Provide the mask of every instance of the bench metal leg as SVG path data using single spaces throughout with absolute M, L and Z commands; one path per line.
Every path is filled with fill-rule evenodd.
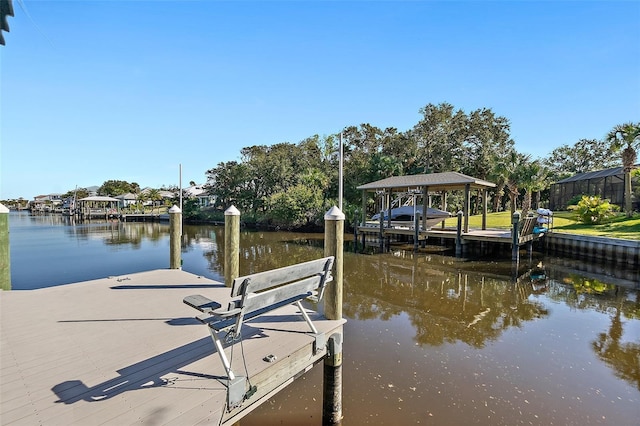
M 315 342 L 313 350 L 314 355 L 319 351 L 323 350 L 325 346 L 326 340 L 324 333 L 319 333 L 315 326 L 309 317 L 306 311 L 302 306 L 301 301 L 297 301 L 296 303 L 301 312 L 302 315 L 312 331 Z
M 231 381 L 235 380 L 235 376 L 233 372 L 229 361 L 226 356 L 222 343 L 219 338 L 216 331 L 209 327 L 209 329 L 217 351 L 229 379 Z
M 316 328 L 309 317 L 306 311 L 303 307 L 300 300 L 299 299 L 296 303 L 301 312 L 302 315 L 314 334 L 318 334 L 318 332 Z
M 221 341 L 216 331 L 209 327 L 210 332 L 215 346 L 228 377 L 227 390 L 227 403 L 229 410 L 233 409 L 241 405 L 247 394 L 247 378 L 240 376 L 235 376 L 231 368 L 230 362 L 227 358 Z

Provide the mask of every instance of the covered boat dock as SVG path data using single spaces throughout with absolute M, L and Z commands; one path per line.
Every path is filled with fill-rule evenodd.
M 361 237 L 364 248 L 368 237 L 376 239 L 381 246 L 389 246 L 390 239 L 394 238 L 398 240 L 412 238 L 415 251 L 421 242 L 425 246 L 428 238 L 437 238 L 441 241 L 450 240 L 455 241 L 457 255 L 462 254 L 469 243 L 478 242 L 483 246 L 490 244 L 503 244 L 511 246 L 513 258 L 517 258 L 517 252 L 522 244 L 529 244 L 540 236 L 533 233 L 535 218 L 520 218 L 519 213 L 515 215 L 513 229 L 487 229 L 487 191 L 497 186 L 493 183 L 456 172 L 438 173 L 391 177 L 356 187 L 362 191 L 362 215 L 360 224 L 356 228 L 356 233 Z M 439 207 L 440 211 L 447 211 L 447 194 L 453 191 L 463 191 L 462 209 L 457 212 L 458 223 L 456 228 L 445 228 L 444 223 L 446 216 L 430 217 L 429 213 L 421 215 L 417 212 L 439 211 L 431 206 L 432 195 L 439 195 L 441 202 Z M 471 197 L 475 190 L 481 203 L 482 221 L 481 229 L 469 229 L 469 221 L 471 206 Z M 371 192 L 376 195 L 381 210 L 374 215 L 378 220 L 367 220 L 367 206 Z M 393 212 L 409 205 L 413 206 L 416 214 L 403 221 L 393 220 Z M 437 227 L 433 225 L 441 222 L 443 226 Z
M 483 202 L 482 212 L 483 216 L 482 229 L 486 229 L 487 195 L 487 190 L 497 186 L 493 183 L 456 172 L 445 172 L 439 173 L 411 175 L 405 176 L 395 176 L 358 186 L 357 189 L 362 190 L 362 216 L 361 227 L 366 226 L 367 222 L 366 218 L 368 194 L 374 193 L 382 198 L 382 210 L 387 212 L 382 216 L 387 217 L 387 228 L 392 228 L 391 213 L 394 203 L 401 207 L 403 199 L 416 207 L 418 200 L 422 201 L 422 211 L 427 211 L 432 207 L 430 202 L 432 193 L 440 195 L 442 201 L 439 209 L 447 211 L 447 193 L 453 191 L 464 191 L 463 205 L 462 209 L 463 215 L 463 229 L 465 233 L 469 232 L 469 217 L 471 206 L 471 191 L 477 191 Z M 427 221 L 428 215 L 422 215 L 422 222 L 418 226 L 423 230 L 427 230 Z

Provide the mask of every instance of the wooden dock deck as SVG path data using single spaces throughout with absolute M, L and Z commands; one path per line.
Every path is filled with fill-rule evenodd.
M 207 328 L 194 319 L 194 310 L 181 302 L 184 297 L 197 292 L 217 301 L 227 299 L 229 290 L 220 283 L 179 270 L 166 269 L 35 290 L 0 292 L 0 424 L 5 425 L 82 425 L 165 424 L 170 425 L 233 424 L 325 357 L 326 350 L 313 354 L 314 338 L 307 333 L 308 326 L 292 305 L 258 317 L 244 326 L 242 344 L 237 343 L 225 349 L 235 371 L 247 376 L 258 392 L 230 413 L 226 408 L 226 388 L 223 383 L 224 371 Z M 309 313 L 318 330 L 327 337 L 337 332 L 342 333 L 343 320 L 329 321 L 315 313 Z M 275 362 L 263 360 L 272 354 Z

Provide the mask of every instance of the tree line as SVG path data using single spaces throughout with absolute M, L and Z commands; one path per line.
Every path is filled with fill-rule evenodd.
M 361 193 L 356 189 L 359 185 L 393 176 L 454 171 L 496 183 L 496 187 L 490 194 L 492 211 L 520 208 L 527 211 L 534 202 L 544 201 L 551 183 L 573 174 L 621 165 L 616 153 L 622 150 L 628 158 L 625 167 L 633 168 L 635 150 L 640 140 L 640 123 L 629 123 L 615 127 L 604 140 L 582 139 L 571 145 L 563 145 L 553 150 L 548 157 L 535 159 L 517 151 L 510 133 L 510 121 L 486 107 L 467 113 L 445 102 L 437 105 L 429 104 L 420 109 L 421 119 L 409 130 L 402 132 L 392 127 L 381 129 L 368 123 L 347 127 L 342 131 L 344 175 L 343 211 L 354 219 L 361 204 Z M 313 135 L 296 144 L 285 142 L 269 146 L 259 145 L 242 148 L 240 161 L 221 162 L 206 172 L 208 192 L 216 197 L 216 207 L 222 210 L 233 204 L 242 211 L 244 216 L 282 226 L 298 227 L 322 223 L 324 212 L 337 203 L 338 191 L 339 133 L 326 136 Z M 455 206 L 456 198 L 449 202 Z M 369 199 L 372 209 L 374 201 Z
M 357 219 L 361 203 L 361 193 L 356 189 L 359 185 L 393 176 L 455 171 L 495 183 L 497 187 L 489 193 L 491 211 L 529 209 L 547 201 L 550 184 L 571 175 L 623 165 L 626 176 L 625 199 L 627 214 L 631 212 L 631 177 L 640 143 L 640 122 L 619 124 L 612 128 L 603 139 L 581 139 L 572 145 L 565 144 L 554 149 L 546 158 L 535 158 L 517 151 L 510 133 L 510 124 L 507 118 L 496 114 L 489 108 L 481 108 L 468 113 L 448 103 L 430 104 L 419 110 L 420 120 L 404 133 L 393 127 L 382 129 L 368 123 L 347 127 L 339 134 L 311 136 L 297 143 L 284 142 L 271 145 L 258 145 L 242 148 L 239 161 L 222 162 L 206 171 L 208 193 L 216 197 L 215 210 L 222 211 L 233 204 L 241 210 L 244 220 L 295 228 L 322 225 L 324 212 L 337 203 L 339 183 L 339 137 L 343 140 L 344 187 L 343 208 L 349 221 Z M 99 189 L 97 194 L 115 196 L 130 192 L 139 196 L 141 201 L 160 199 L 157 188 L 143 193 L 137 183 L 118 180 L 108 180 Z M 186 217 L 198 218 L 203 213 L 187 202 L 185 206 Z M 451 194 L 448 203 L 455 210 L 462 202 L 461 195 Z M 65 196 L 87 196 L 86 188 L 68 191 Z M 163 187 L 159 189 L 179 192 L 177 187 Z M 477 198 L 473 208 L 477 213 L 481 202 Z M 374 200 L 369 199 L 369 208 L 373 214 Z

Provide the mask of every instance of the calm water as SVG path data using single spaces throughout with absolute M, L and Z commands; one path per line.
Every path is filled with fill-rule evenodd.
M 397 250 L 389 254 L 369 255 L 345 253 L 344 304 L 345 325 L 343 409 L 345 425 L 375 424 L 490 425 L 532 424 L 537 425 L 637 425 L 640 414 L 640 297 L 637 271 L 609 270 L 604 266 L 550 258 L 535 254 L 514 270 L 510 261 L 458 261 L 448 256 Z M 112 222 L 74 224 L 59 216 L 34 216 L 11 213 L 10 222 L 12 284 L 16 291 L 167 267 L 169 263 L 168 225 Z M 241 236 L 241 274 L 269 269 L 322 256 L 322 235 L 283 233 L 243 232 Z M 242 421 L 242 425 L 317 425 L 321 423 L 322 369 L 319 365 Z M 183 270 L 222 281 L 223 247 L 223 227 L 185 226 L 183 242 Z M 546 277 L 539 280 L 535 266 L 542 261 Z

